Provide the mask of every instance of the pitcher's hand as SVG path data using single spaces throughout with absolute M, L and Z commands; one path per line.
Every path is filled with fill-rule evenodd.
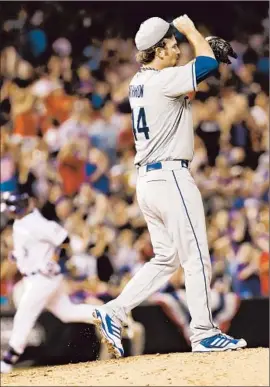
M 195 30 L 196 30 L 196 28 L 192 20 L 185 14 L 185 15 L 179 17 L 173 20 L 173 24 L 178 31 L 186 36 L 187 35 Z

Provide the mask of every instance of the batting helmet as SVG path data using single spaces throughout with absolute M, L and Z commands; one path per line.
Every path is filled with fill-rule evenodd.
M 21 214 L 28 208 L 30 199 L 28 194 L 26 193 L 18 194 L 20 193 L 12 193 L 7 196 L 2 199 L 4 199 L 3 201 L 7 208 L 9 212 L 16 214 Z

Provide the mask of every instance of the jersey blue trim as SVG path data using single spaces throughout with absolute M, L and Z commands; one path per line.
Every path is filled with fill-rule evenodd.
M 216 59 L 206 56 L 198 56 L 195 61 L 195 69 L 196 79 L 197 83 L 199 83 L 214 73 L 218 68 L 218 63 Z

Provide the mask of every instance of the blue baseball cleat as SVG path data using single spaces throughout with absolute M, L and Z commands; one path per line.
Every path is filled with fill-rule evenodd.
M 121 323 L 109 315 L 106 310 L 102 306 L 93 312 L 94 322 L 98 329 L 102 337 L 101 341 L 106 344 L 108 349 L 109 353 L 113 354 L 117 358 L 124 357 L 124 352 L 123 347 L 121 341 L 122 331 L 122 327 Z
M 239 349 L 244 348 L 247 346 L 247 342 L 243 339 L 235 339 L 225 334 L 219 334 L 204 339 L 197 343 L 192 347 L 192 352 L 214 352 L 231 350 L 235 350 Z

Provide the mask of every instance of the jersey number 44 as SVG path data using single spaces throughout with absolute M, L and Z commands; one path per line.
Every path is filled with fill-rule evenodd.
M 136 141 L 138 140 L 137 135 L 139 133 L 143 133 L 145 137 L 145 139 L 149 140 L 150 139 L 149 134 L 149 128 L 147 125 L 146 117 L 145 113 L 145 109 L 142 107 L 137 107 L 139 108 L 132 109 L 132 122 L 133 132 L 135 140 Z

